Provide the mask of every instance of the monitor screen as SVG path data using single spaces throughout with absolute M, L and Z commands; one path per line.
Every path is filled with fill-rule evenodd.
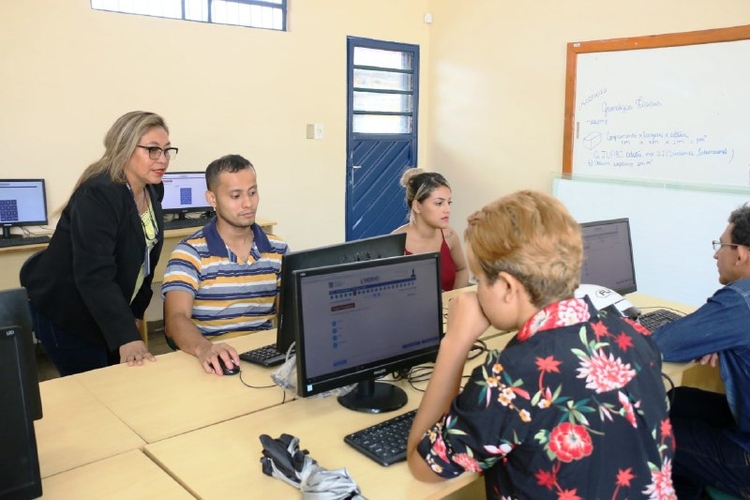
M 296 295 L 293 271 L 331 265 L 362 261 L 403 255 L 405 251 L 406 233 L 397 233 L 367 238 L 344 243 L 295 252 L 291 252 L 283 256 L 281 268 L 281 287 L 279 297 L 279 308 L 277 316 L 277 336 L 276 347 L 279 352 L 286 353 L 289 348 L 295 340 L 298 319 L 295 313 L 296 309 L 295 302 Z
M 298 394 L 304 397 L 357 383 L 353 391 L 339 398 L 339 402 L 350 409 L 375 413 L 394 410 L 406 404 L 406 392 L 392 384 L 374 381 L 379 377 L 424 363 L 435 361 L 443 332 L 442 308 L 439 263 L 439 254 L 435 252 L 323 267 L 295 272 L 300 322 L 297 343 Z
M 584 257 L 581 275 L 581 283 L 604 286 L 622 295 L 636 291 L 636 282 L 629 222 L 627 218 L 589 222 L 581 224 Z
M 45 185 L 44 179 L 0 179 L 0 226 L 3 226 L 4 237 L 9 237 L 11 233 L 6 229 L 12 226 L 39 225 L 44 225 L 48 224 Z
M 42 408 L 38 382 L 38 378 L 34 345 L 32 321 L 28 303 L 27 293 L 24 288 L 0 290 L 0 327 L 14 327 L 20 343 L 24 373 L 25 395 L 30 404 L 31 414 L 35 420 L 42 418 Z
M 165 214 L 184 214 L 190 212 L 204 212 L 211 211 L 212 208 L 205 199 L 206 187 L 205 172 L 168 172 L 163 175 L 162 180 L 164 187 L 164 196 L 162 202 L 162 208 Z

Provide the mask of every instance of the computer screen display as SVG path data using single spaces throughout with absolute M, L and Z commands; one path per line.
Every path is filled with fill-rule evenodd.
M 279 309 L 277 315 L 277 336 L 276 347 L 279 352 L 285 353 L 295 340 L 298 321 L 295 303 L 296 295 L 295 288 L 294 271 L 330 265 L 363 261 L 403 255 L 405 251 L 406 233 L 400 233 L 372 237 L 333 245 L 289 253 L 283 256 L 281 268 L 281 287 L 279 297 Z
M 44 179 L 0 179 L 0 224 L 4 229 L 4 236 L 8 238 L 10 234 L 6 228 L 13 226 L 36 225 L 44 225 L 48 224 L 45 185 Z
M 205 172 L 168 172 L 163 175 L 162 180 L 164 187 L 164 197 L 162 201 L 162 208 L 164 213 L 177 214 L 184 214 L 190 212 L 204 212 L 211 211 L 212 208 L 205 199 L 206 187 Z
M 338 400 L 342 405 L 355 410 L 375 413 L 394 410 L 406 403 L 406 392 L 392 384 L 375 381 L 377 377 L 435 360 L 443 333 L 441 290 L 438 253 L 426 253 L 331 266 L 295 272 L 300 322 L 297 343 L 298 394 L 304 397 L 356 383 L 358 387 Z
M 16 288 L 0 291 L 0 327 L 13 327 L 21 347 L 22 365 L 25 374 L 24 383 L 24 394 L 30 405 L 31 414 L 35 420 L 42 418 L 42 410 L 35 354 L 32 321 L 28 303 L 28 297 L 25 288 Z
M 606 287 L 620 294 L 633 293 L 637 290 L 629 222 L 627 218 L 581 223 L 584 255 L 581 277 L 581 284 L 592 284 Z

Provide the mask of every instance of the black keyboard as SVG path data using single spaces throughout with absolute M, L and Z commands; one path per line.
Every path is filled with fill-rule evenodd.
M 652 332 L 658 328 L 683 316 L 671 310 L 663 309 L 659 309 L 638 315 L 638 322 Z
M 164 229 L 167 230 L 180 229 L 194 227 L 201 227 L 208 223 L 210 219 L 200 218 L 186 218 L 184 219 L 176 219 L 164 221 Z
M 406 459 L 406 449 L 408 436 L 417 411 L 416 409 L 345 436 L 344 441 L 357 450 L 381 465 L 387 466 Z
M 4 238 L 0 238 L 0 248 L 1 248 L 30 245 L 37 244 L 45 244 L 50 242 L 50 236 L 43 235 L 45 236 L 30 236 L 24 237 Z
M 280 353 L 276 348 L 276 344 L 270 344 L 265 346 L 244 352 L 239 355 L 240 359 L 252 363 L 268 367 L 279 365 L 285 362 L 286 357 L 285 353 Z

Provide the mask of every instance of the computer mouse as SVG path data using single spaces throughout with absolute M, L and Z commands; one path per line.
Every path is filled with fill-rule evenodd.
M 235 375 L 240 373 L 240 367 L 232 363 L 228 368 L 225 364 L 223 358 L 219 355 L 218 360 L 224 375 Z

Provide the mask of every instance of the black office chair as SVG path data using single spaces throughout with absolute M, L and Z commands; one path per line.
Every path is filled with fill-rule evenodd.
M 21 267 L 19 273 L 19 278 L 21 286 L 25 288 L 28 281 L 29 274 L 31 266 L 34 262 L 37 262 L 42 255 L 46 249 L 43 249 L 36 252 L 29 257 L 24 263 Z

